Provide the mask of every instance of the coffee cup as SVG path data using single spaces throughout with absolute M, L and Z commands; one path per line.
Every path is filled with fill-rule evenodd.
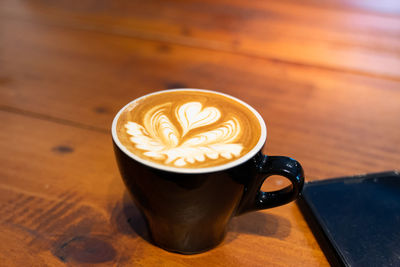
M 236 98 L 219 92 L 200 89 L 175 89 L 155 92 L 134 100 L 121 109 L 115 117 L 112 124 L 112 136 L 117 163 L 123 180 L 134 202 L 145 218 L 153 243 L 166 250 L 184 254 L 199 253 L 214 248 L 224 239 L 227 227 L 232 217 L 248 212 L 270 208 L 285 204 L 297 198 L 302 189 L 304 181 L 303 169 L 297 161 L 289 157 L 264 155 L 262 151 L 267 135 L 266 126 L 260 114 L 251 106 Z M 290 181 L 290 185 L 280 190 L 269 192 L 260 191 L 262 184 L 270 175 L 282 175 Z

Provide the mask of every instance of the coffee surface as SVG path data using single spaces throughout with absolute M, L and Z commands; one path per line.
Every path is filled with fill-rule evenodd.
M 166 166 L 182 168 L 201 168 L 212 167 L 225 164 L 235 160 L 247 154 L 259 141 L 261 134 L 261 128 L 259 120 L 251 110 L 241 103 L 229 97 L 213 92 L 189 90 L 171 90 L 143 97 L 131 103 L 121 112 L 116 125 L 116 130 L 119 141 L 130 152 L 143 159 Z

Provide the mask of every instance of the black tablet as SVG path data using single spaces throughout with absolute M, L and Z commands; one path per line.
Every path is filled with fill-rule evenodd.
M 306 183 L 304 187 L 302 195 L 297 202 L 326 256 L 331 264 L 335 266 L 400 266 L 400 174 L 396 171 L 330 179 Z

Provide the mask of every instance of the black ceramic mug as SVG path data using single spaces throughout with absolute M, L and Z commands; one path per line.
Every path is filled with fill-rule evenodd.
M 249 152 L 228 164 L 209 168 L 177 168 L 165 166 L 147 161 L 128 150 L 122 143 L 117 133 L 118 120 L 122 112 L 130 106 L 135 106 L 138 100 L 133 101 L 122 109 L 113 120 L 112 133 L 115 153 L 122 178 L 135 203 L 146 219 L 151 237 L 155 244 L 169 251 L 187 254 L 199 253 L 210 249 L 218 245 L 224 238 L 228 224 L 232 217 L 248 212 L 270 208 L 285 204 L 297 198 L 302 189 L 304 181 L 303 169 L 297 161 L 289 157 L 277 156 L 267 156 L 262 154 L 262 149 L 266 140 L 266 128 L 263 119 L 251 106 L 233 97 L 215 92 L 196 89 L 185 89 L 193 91 L 216 93 L 241 103 L 257 117 L 261 132 L 258 142 Z M 286 177 L 292 185 L 277 191 L 263 193 L 260 189 L 264 181 L 271 175 L 280 175 Z

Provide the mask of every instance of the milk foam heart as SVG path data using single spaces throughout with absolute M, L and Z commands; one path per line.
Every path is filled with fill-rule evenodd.
M 192 129 L 203 126 L 211 124 L 217 121 L 221 116 L 221 112 L 217 108 L 213 107 L 207 107 L 203 109 L 202 104 L 198 102 L 190 102 L 184 104 L 177 109 L 176 116 L 183 130 L 183 136 Z

